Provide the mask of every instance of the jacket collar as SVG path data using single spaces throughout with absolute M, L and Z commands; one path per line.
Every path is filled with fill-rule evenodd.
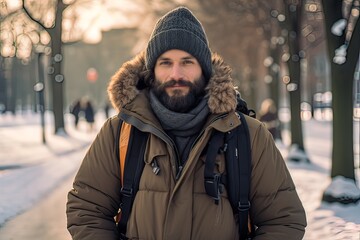
M 140 92 L 139 86 L 144 86 L 145 66 L 144 52 L 142 52 L 129 61 L 124 63 L 114 75 L 112 76 L 107 89 L 110 101 L 115 109 L 119 111 L 127 104 L 131 102 Z M 237 103 L 233 80 L 231 77 L 231 69 L 218 54 L 214 53 L 212 55 L 212 63 L 213 73 L 206 88 L 206 92 L 208 97 L 208 105 L 211 113 L 217 114 L 226 113 L 235 110 Z

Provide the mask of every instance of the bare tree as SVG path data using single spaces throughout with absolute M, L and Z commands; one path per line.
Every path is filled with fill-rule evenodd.
M 288 36 L 289 56 L 288 60 L 289 76 L 289 82 L 287 82 L 287 89 L 290 95 L 291 125 L 290 123 L 291 131 L 291 144 L 290 151 L 288 155 L 288 160 L 299 161 L 304 161 L 309 162 L 309 160 L 305 150 L 302 130 L 301 111 L 300 107 L 301 103 L 301 66 L 300 62 L 302 57 L 300 50 L 301 50 L 300 41 L 301 20 L 304 0 L 284 0 L 285 8 L 286 23 L 288 30 Z
M 354 75 L 357 64 L 359 60 L 360 40 L 360 23 L 358 19 L 360 4 L 358 0 L 347 1 L 339 0 L 335 0 L 331 1 L 323 0 L 322 3 L 325 19 L 325 23 L 328 49 L 328 55 L 331 65 L 331 71 L 333 119 L 333 141 L 332 162 L 331 175 L 333 185 L 342 177 L 349 180 L 356 187 L 354 168 L 353 133 L 353 95 Z M 333 186 L 331 185 L 325 191 L 323 195 L 323 200 L 329 202 L 353 203 L 360 200 L 360 192 L 357 188 L 357 194 L 350 196 L 345 193 L 338 195 L 334 195 L 329 189 Z
M 55 1 L 45 2 L 48 6 L 44 8 L 45 6 L 37 5 L 33 2 L 25 3 L 25 0 L 23 0 L 23 8 L 28 17 L 38 24 L 43 28 L 47 30 L 50 36 L 51 42 L 51 65 L 48 72 L 51 77 L 50 78 L 52 102 L 54 115 L 54 128 L 55 134 L 65 131 L 64 118 L 64 113 L 63 115 L 64 107 L 64 76 L 62 70 L 63 53 L 62 52 L 62 17 L 63 11 L 68 6 L 61 1 Z M 54 14 L 52 22 L 50 19 L 50 22 L 46 19 L 50 13 Z
M 1 39 L 4 44 L 2 54 L 6 57 L 15 57 L 22 59 L 31 59 L 34 50 L 37 46 L 47 44 L 43 41 L 46 30 L 48 38 L 51 42 L 51 66 L 49 70 L 51 77 L 51 93 L 53 106 L 55 125 L 55 133 L 64 128 L 63 107 L 63 84 L 64 78 L 61 67 L 61 61 L 63 60 L 62 53 L 61 31 L 62 29 L 62 11 L 68 6 L 61 1 L 42 1 L 40 5 L 34 1 L 28 1 L 22 0 L 21 5 L 12 8 L 9 2 L 4 0 L 2 5 L 3 21 L 7 26 L 1 29 L 4 33 L 13 37 L 13 46 L 5 47 L 10 43 L 11 45 L 11 39 Z

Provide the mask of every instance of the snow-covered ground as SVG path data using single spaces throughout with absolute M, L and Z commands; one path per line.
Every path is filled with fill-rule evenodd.
M 71 115 L 65 114 L 66 127 L 66 134 L 54 135 L 53 131 L 51 114 L 46 114 L 46 145 L 42 144 L 40 116 L 28 113 L 15 116 L 9 115 L 0 115 L 0 227 L 7 220 L 30 208 L 37 202 L 54 189 L 64 180 L 75 173 L 89 145 L 94 138 L 101 125 L 105 120 L 104 115 L 101 111 L 96 117 L 96 130 L 89 132 L 85 122 L 81 121 L 78 129 L 74 129 Z M 360 201 L 355 205 L 327 204 L 321 202 L 322 193 L 328 187 L 331 182 L 329 175 L 331 164 L 331 122 L 322 122 L 311 120 L 303 122 L 306 151 L 312 163 L 287 163 L 296 185 L 300 197 L 307 212 L 308 225 L 304 240 L 332 239 L 337 240 L 343 239 L 360 240 Z M 359 166 L 359 142 L 356 138 L 357 143 L 355 147 L 357 184 L 359 188 L 360 171 Z M 286 145 L 288 138 L 285 133 L 284 139 L 285 144 L 278 144 L 279 148 L 285 157 L 289 154 Z M 359 136 L 359 122 L 355 122 L 354 135 Z
M 303 122 L 305 145 L 311 163 L 297 163 L 287 162 L 290 171 L 297 188 L 298 193 L 302 201 L 307 214 L 308 224 L 304 240 L 316 240 L 320 239 L 333 240 L 360 240 L 360 203 L 348 205 L 344 205 L 336 203 L 330 204 L 321 202 L 322 195 L 324 191 L 331 183 L 330 172 L 331 167 L 332 131 L 332 122 L 310 120 Z M 354 122 L 354 132 L 356 145 L 354 147 L 356 167 L 357 185 L 356 193 L 358 194 L 360 185 L 359 152 L 359 122 Z M 278 145 L 285 158 L 288 152 L 287 149 L 282 145 Z M 344 140 L 344 144 L 348 144 L 348 141 Z M 348 192 L 350 196 L 354 192 Z

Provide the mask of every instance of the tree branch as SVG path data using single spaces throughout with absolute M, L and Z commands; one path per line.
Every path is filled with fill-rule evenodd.
M 22 0 L 23 10 L 30 19 L 40 25 L 42 28 L 47 29 L 40 21 L 32 17 L 32 16 L 28 10 L 25 6 L 25 0 Z

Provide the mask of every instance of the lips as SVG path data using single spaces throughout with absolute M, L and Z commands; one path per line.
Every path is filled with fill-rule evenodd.
M 170 88 L 180 88 L 189 87 L 187 85 L 177 84 L 170 86 L 167 87 Z

